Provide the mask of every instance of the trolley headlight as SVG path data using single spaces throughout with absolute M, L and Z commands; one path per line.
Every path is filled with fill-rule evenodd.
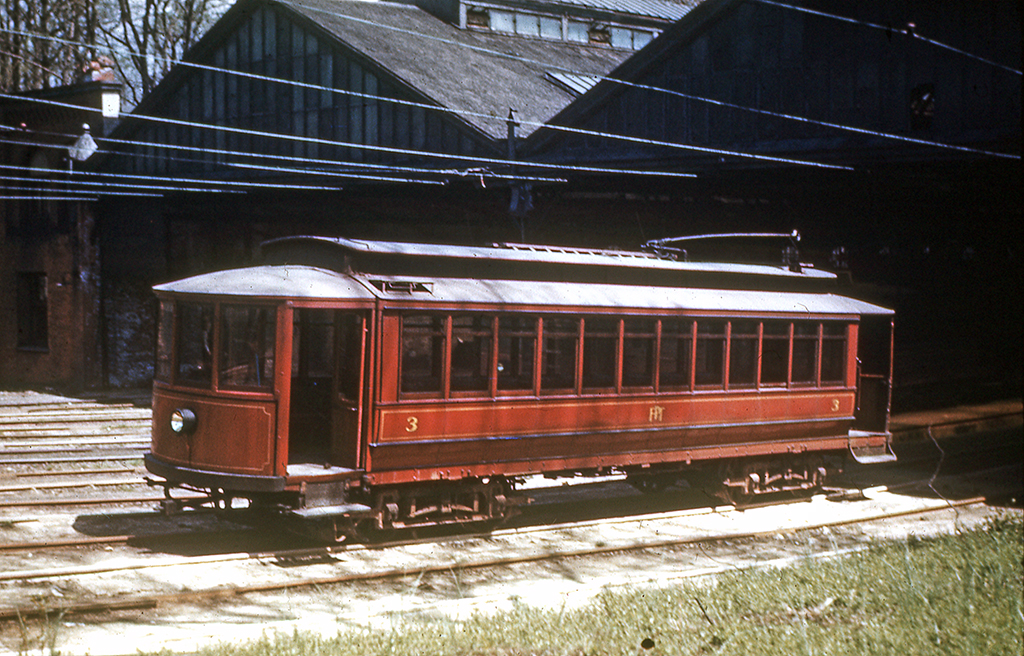
M 169 422 L 172 432 L 177 434 L 188 435 L 195 431 L 197 424 L 197 420 L 195 415 L 191 410 L 178 408 L 171 413 Z

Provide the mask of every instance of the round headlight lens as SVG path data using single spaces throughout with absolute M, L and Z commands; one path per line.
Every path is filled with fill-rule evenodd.
M 195 415 L 191 410 L 185 409 L 175 409 L 170 416 L 170 427 L 173 432 L 177 434 L 190 434 L 195 430 L 196 424 L 196 419 Z

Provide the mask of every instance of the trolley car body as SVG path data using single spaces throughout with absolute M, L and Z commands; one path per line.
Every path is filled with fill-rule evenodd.
M 154 392 L 153 439 L 145 464 L 167 490 L 178 486 L 210 491 L 210 499 L 242 497 L 336 526 L 368 520 L 382 527 L 501 516 L 519 477 L 621 471 L 640 482 L 657 482 L 707 466 L 721 468 L 726 489 L 745 494 L 816 487 L 825 473 L 823 457 L 848 454 L 867 462 L 890 459 L 888 424 L 893 318 L 890 310 L 836 294 L 833 274 L 802 267 L 674 262 L 641 253 L 510 246 L 475 248 L 301 237 L 269 243 L 266 265 L 202 275 L 155 287 L 162 311 Z

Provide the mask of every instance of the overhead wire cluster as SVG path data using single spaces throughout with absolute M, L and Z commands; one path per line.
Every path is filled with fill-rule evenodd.
M 160 158 L 186 163 L 209 164 L 209 159 L 181 156 L 186 153 L 239 159 L 218 161 L 218 165 L 234 169 L 317 176 L 319 184 L 310 185 L 137 174 L 118 174 L 56 169 L 33 169 L 34 178 L 0 174 L 0 180 L 15 182 L 41 182 L 40 174 L 60 176 L 61 196 L 38 196 L 51 200 L 81 197 L 66 195 L 76 188 L 93 188 L 89 193 L 96 195 L 160 195 L 156 192 L 193 190 L 228 193 L 261 188 L 304 190 L 335 190 L 341 188 L 326 181 L 351 178 L 395 183 L 442 184 L 453 178 L 499 179 L 519 182 L 564 181 L 559 175 L 578 173 L 672 177 L 696 177 L 687 172 L 572 165 L 448 153 L 342 141 L 132 113 L 122 118 L 203 130 L 211 130 L 263 138 L 440 160 L 463 165 L 452 169 L 344 161 L 146 141 L 104 138 L 100 140 L 110 145 L 173 150 L 177 155 L 159 154 Z M 586 73 L 600 81 L 789 121 L 921 145 L 1001 158 L 1020 159 L 1020 155 L 973 148 L 873 130 L 747 106 L 654 86 Z M 827 169 L 854 170 L 847 166 L 652 139 L 548 123 L 516 121 L 539 129 L 669 149 Z M 461 117 L 505 121 L 509 120 L 486 114 L 224 68 L 181 60 L 166 60 L 176 65 L 273 83 L 434 111 Z M 494 50 L 407 30 L 403 27 L 373 23 L 377 27 L 438 41 L 447 46 L 478 50 L 490 55 L 579 75 L 577 71 Z M 808 13 L 875 29 L 893 30 L 889 27 L 771 0 L 754 0 L 771 7 Z M 899 33 L 1018 75 L 1021 71 L 919 35 L 912 25 Z M 2 99 L 37 103 L 74 110 L 96 111 L 92 108 L 52 100 L 0 93 Z M 32 144 L 24 139 L 12 138 L 26 134 L 17 128 L 0 125 L 0 143 Z M 324 9 L 315 10 L 334 17 L 365 23 L 363 19 Z M 36 135 L 72 141 L 80 135 L 51 133 Z M 86 46 L 72 41 L 34 34 L 35 38 L 48 38 L 66 44 Z M 17 191 L 43 193 L 44 187 L 21 187 Z M 2 170 L 27 172 L 26 167 L 3 165 Z M 37 147 L 67 148 L 53 143 L 34 142 Z M 101 153 L 126 155 L 119 150 L 101 149 Z M 158 157 L 135 152 L 133 158 Z M 534 173 L 525 175 L 519 170 L 528 169 Z

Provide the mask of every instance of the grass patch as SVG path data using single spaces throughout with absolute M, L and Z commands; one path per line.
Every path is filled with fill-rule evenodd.
M 604 592 L 585 610 L 537 610 L 523 605 L 496 615 L 474 617 L 467 621 L 399 621 L 389 630 L 348 630 L 331 639 L 303 633 L 273 636 L 241 646 L 223 645 L 201 651 L 201 656 L 319 656 L 413 654 L 487 656 L 722 654 L 726 655 L 879 654 L 1003 654 L 1018 656 L 1023 652 L 1022 568 L 1024 549 L 1020 519 L 992 522 L 983 529 L 932 539 L 887 543 L 858 554 L 832 560 L 808 561 L 790 568 L 744 571 L 718 577 L 713 586 L 683 585 L 663 589 Z

